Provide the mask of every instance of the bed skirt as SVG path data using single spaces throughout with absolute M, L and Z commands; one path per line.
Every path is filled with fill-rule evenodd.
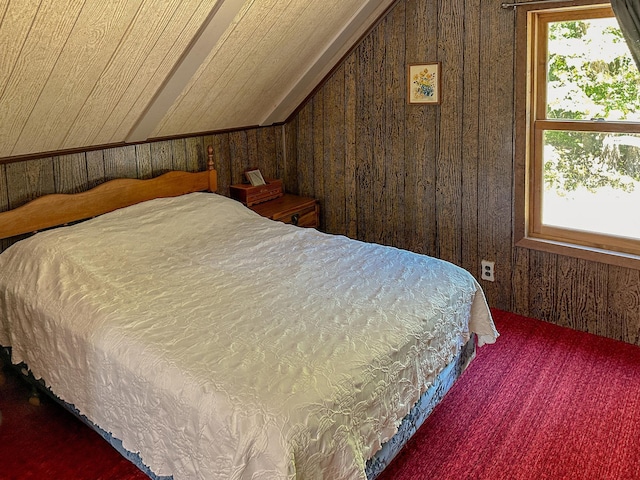
M 375 456 L 367 461 L 366 468 L 367 480 L 375 480 L 390 463 L 415 433 L 461 375 L 475 356 L 476 346 L 476 339 L 474 334 L 455 358 L 441 373 L 403 420 L 397 432 L 389 441 L 385 443 Z M 43 392 L 95 431 L 123 456 L 153 480 L 171 480 L 172 476 L 157 476 L 142 461 L 138 455 L 124 448 L 121 441 L 92 422 L 78 411 L 75 406 L 59 399 L 43 381 L 35 379 L 25 364 L 14 365 L 11 361 L 10 348 L 0 346 L 0 361 L 4 361 L 19 371 L 22 376 L 39 392 Z
M 475 356 L 476 346 L 475 334 L 471 339 L 467 342 L 458 355 L 439 375 L 404 419 L 399 427 L 398 431 L 366 464 L 367 480 L 374 480 L 389 464 L 424 422 L 435 407 L 442 399 L 465 370 Z

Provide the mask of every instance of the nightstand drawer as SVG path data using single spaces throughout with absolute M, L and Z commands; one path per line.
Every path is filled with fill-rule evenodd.
M 257 213 L 265 217 L 278 221 L 303 227 L 315 228 L 319 226 L 319 204 L 315 199 L 307 197 L 300 197 L 296 195 L 287 194 L 279 198 L 255 205 L 249 207 Z
M 294 211 L 283 212 L 273 216 L 271 219 L 303 227 L 317 227 L 317 205 L 316 204 Z

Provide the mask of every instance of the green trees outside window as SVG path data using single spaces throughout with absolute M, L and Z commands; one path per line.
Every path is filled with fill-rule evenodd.
M 547 119 L 585 121 L 640 122 L 640 72 L 637 68 L 615 19 L 611 17 L 572 21 L 550 22 L 548 29 Z M 569 130 L 547 130 L 544 137 L 545 159 L 545 182 L 547 188 L 553 188 L 560 192 L 570 192 L 581 186 L 591 190 L 607 186 L 628 191 L 633 190 L 636 182 L 640 182 L 640 134 Z

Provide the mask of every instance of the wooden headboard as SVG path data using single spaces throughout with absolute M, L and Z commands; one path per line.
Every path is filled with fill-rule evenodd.
M 149 180 L 131 179 L 117 179 L 106 182 L 90 190 L 74 194 L 51 194 L 40 197 L 12 210 L 0 213 L 0 239 L 7 238 L 86 219 L 121 208 L 155 198 L 176 196 L 199 191 L 215 192 L 217 188 L 217 177 L 213 160 L 213 148 L 208 146 L 208 171 L 198 172 L 172 171 Z

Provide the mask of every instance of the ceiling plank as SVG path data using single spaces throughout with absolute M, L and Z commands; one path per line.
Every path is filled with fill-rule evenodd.
M 4 2 L 1 9 L 0 38 L 0 57 L 2 60 L 0 63 L 0 97 L 1 97 L 21 52 L 26 39 L 38 10 L 40 4 L 40 0 L 26 0 L 17 5 L 17 2 Z
M 111 60 L 121 41 L 138 12 L 142 0 L 111 0 L 107 2 L 99 0 L 87 0 L 78 16 L 62 51 L 52 68 L 38 100 L 34 107 L 14 148 L 13 154 L 21 154 L 50 149 L 61 150 L 64 146 L 64 140 L 72 123 L 91 94 L 100 76 Z M 32 132 L 40 132 L 38 137 L 33 137 Z M 101 98 L 102 102 L 108 98 Z
M 266 125 L 282 122 L 297 108 L 354 44 L 386 10 L 395 0 L 371 0 L 364 4 L 359 0 L 329 0 L 288 1 L 264 0 L 254 3 L 241 20 L 209 56 L 198 73 L 168 112 L 151 136 L 158 137 L 207 131 L 240 128 L 259 124 Z
M 140 113 L 160 86 L 164 77 L 176 63 L 210 11 L 210 4 L 205 0 L 173 0 L 160 3 L 154 0 L 145 0 L 121 41 L 119 46 L 97 81 L 93 90 L 72 125 L 65 139 L 64 149 L 90 144 L 103 144 L 121 141 L 132 127 Z M 131 110 L 139 112 L 135 117 L 131 115 Z M 119 135 L 114 141 L 113 134 L 119 131 Z
M 284 94 L 279 98 L 273 98 L 274 108 L 261 120 L 260 125 L 268 125 L 286 120 L 299 106 L 357 41 L 360 37 L 366 33 L 372 26 L 396 0 L 370 0 L 363 5 L 329 44 L 324 49 L 319 56 L 308 63 L 307 67 Z
M 361 37 L 395 0 L 162 0 L 0 0 L 0 159 L 24 158 L 42 154 L 116 144 L 283 122 L 311 93 Z
M 29 34 L 24 42 L 13 68 L 7 79 L 0 100 L 0 157 L 18 155 L 25 152 L 14 151 L 14 148 L 27 121 L 42 92 L 44 86 L 61 53 L 72 30 L 83 4 L 74 0 L 58 0 L 54 2 L 46 2 L 32 13 L 32 22 L 29 28 Z M 1 37 L 2 44 L 13 40 Z M 3 23 L 11 21 L 6 17 Z
M 205 24 L 211 13 L 211 0 L 203 0 L 197 9 L 190 15 L 185 15 L 182 4 L 177 11 L 168 28 L 152 51 L 145 59 L 138 73 L 128 87 L 125 93 L 94 141 L 95 144 L 108 143 L 116 143 L 124 141 L 129 135 L 155 97 L 162 88 L 167 78 L 175 68 L 192 43 L 193 39 Z
M 283 75 L 288 77 L 290 70 L 296 70 L 308 55 L 306 49 L 315 43 L 315 38 L 323 36 L 326 31 L 334 28 L 332 21 L 316 9 L 317 0 L 302 2 L 291 1 L 286 4 L 276 0 L 273 14 L 265 15 L 256 10 L 244 26 L 245 46 L 242 50 L 243 56 L 236 61 L 230 48 L 225 49 L 226 55 L 221 55 L 217 60 L 216 71 L 220 70 L 221 65 L 232 65 L 222 77 L 225 82 L 213 87 L 223 92 L 214 103 L 211 99 L 209 108 L 201 110 L 200 123 L 208 123 L 212 121 L 212 111 L 226 123 L 226 127 L 236 127 L 240 125 L 257 124 L 266 103 L 271 102 L 274 97 L 274 92 L 282 88 L 284 84 L 275 82 L 276 78 Z M 340 8 L 349 9 L 349 1 L 341 0 L 333 0 L 340 1 Z M 329 0 L 322 0 L 322 7 L 331 9 Z M 324 18 L 326 22 L 318 23 L 318 17 Z M 259 21 L 260 27 L 255 26 Z
M 127 142 L 143 141 L 149 138 L 159 122 L 182 92 L 193 76 L 232 22 L 243 6 L 245 0 L 218 0 L 201 31 L 194 39 L 193 43 L 152 101 L 129 134 L 126 139 Z
M 261 81 L 265 72 L 257 69 L 251 64 L 261 60 L 256 51 L 272 35 L 278 35 L 273 30 L 274 24 L 294 24 L 293 18 L 300 8 L 304 8 L 304 3 L 278 0 L 264 0 L 246 5 L 242 13 L 229 28 L 224 36 L 210 53 L 197 74 L 193 78 L 156 129 L 153 136 L 165 136 L 167 131 L 180 132 L 197 129 L 211 119 L 212 111 L 219 129 L 238 125 L 230 122 L 229 113 L 221 106 L 231 104 L 232 108 L 239 106 L 235 101 L 238 83 L 248 73 L 256 84 Z M 252 90 L 245 91 L 245 101 L 250 98 Z M 266 60 L 275 65 L 273 57 Z M 250 109 L 256 107 L 251 101 Z M 291 6 L 293 2 L 294 6 L 293 12 Z

